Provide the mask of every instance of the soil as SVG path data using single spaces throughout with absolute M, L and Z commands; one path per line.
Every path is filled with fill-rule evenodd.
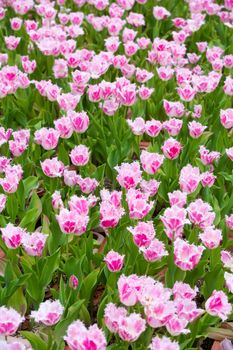
M 201 346 L 201 349 L 204 350 L 211 350 L 214 342 L 215 341 L 209 338 L 206 338 L 203 342 Z

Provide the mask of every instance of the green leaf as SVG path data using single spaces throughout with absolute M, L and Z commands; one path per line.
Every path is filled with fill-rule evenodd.
M 15 193 L 8 195 L 6 206 L 8 214 L 13 222 L 14 222 L 16 217 L 18 213 L 18 201 Z
M 210 327 L 207 329 L 208 335 L 208 337 L 212 339 L 219 340 L 221 341 L 225 339 L 233 340 L 233 333 L 232 329 L 226 329 L 214 327 Z
M 8 261 L 6 265 L 5 270 L 4 277 L 6 284 L 10 283 L 10 281 L 14 279 L 14 272 L 11 261 Z
M 112 170 L 113 170 L 116 165 L 118 164 L 119 160 L 119 153 L 116 147 L 114 146 L 113 146 L 108 150 L 109 154 L 107 160 L 108 164 Z
M 87 231 L 88 231 L 95 228 L 99 226 L 100 216 L 98 209 L 97 211 L 93 212 L 91 216 L 90 214 L 90 219 L 87 227 Z
M 49 229 L 50 223 L 48 217 L 46 215 L 42 215 L 42 232 L 49 235 L 51 233 L 50 228 Z
M 226 181 L 231 181 L 229 182 L 233 183 L 233 175 L 231 174 L 230 174 L 223 172 L 219 172 L 218 175 L 222 175 Z
M 18 288 L 15 292 L 8 300 L 7 305 L 14 308 L 16 310 L 21 314 L 25 314 L 25 313 L 27 309 L 27 302 L 23 292 L 23 288 Z
M 92 293 L 93 293 L 95 285 L 96 285 L 99 272 L 99 269 L 92 271 L 83 281 L 82 287 L 80 292 L 80 296 L 85 299 L 86 302 L 88 303 Z
M 33 192 L 30 202 L 28 209 L 36 208 L 38 209 L 38 213 L 41 214 L 42 210 L 42 206 L 41 201 L 39 197 L 36 192 Z
M 92 177 L 94 177 L 97 181 L 101 181 L 104 177 L 105 172 L 106 164 L 102 164 L 102 165 L 98 167 L 92 175 Z
M 68 152 L 65 148 L 64 142 L 63 144 L 62 142 L 59 146 L 58 151 L 58 156 L 59 160 L 61 160 L 65 165 L 69 165 L 69 157 L 68 153 L 69 154 Z
M 30 176 L 28 177 L 24 180 L 23 181 L 25 192 L 24 191 L 25 198 L 27 198 L 32 189 L 37 189 L 39 185 L 38 180 L 38 178 L 34 176 Z
M 84 299 L 80 300 L 79 300 L 69 307 L 68 312 L 66 318 L 58 323 L 55 328 L 55 333 L 60 340 L 63 335 L 64 335 L 68 327 L 74 320 L 79 318 L 79 317 L 78 313 L 80 308 L 84 302 L 85 300 Z
M 109 346 L 108 345 L 107 350 L 127 350 L 128 348 L 128 346 L 127 345 L 123 346 L 122 344 L 122 346 L 118 344 L 113 344 Z
M 36 335 L 31 332 L 25 331 L 21 331 L 20 334 L 29 341 L 32 346 L 33 350 L 48 350 L 46 342 L 42 340 L 39 336 Z
M 97 316 L 97 320 L 99 325 L 102 326 L 102 321 L 104 313 L 105 306 L 106 306 L 109 301 L 109 295 L 106 295 L 101 302 L 98 308 Z
M 49 227 L 51 233 L 48 238 L 48 249 L 50 254 L 53 254 L 58 248 L 60 246 L 66 241 L 67 237 L 60 229 L 59 225 L 55 217 L 52 217 L 52 221 Z
M 70 306 L 68 310 L 67 317 L 70 318 L 74 316 L 77 317 L 77 313 L 80 308 L 85 301 L 85 299 L 82 299 L 75 302 L 75 303 Z
M 25 228 L 26 228 L 31 224 L 37 221 L 38 217 L 39 217 L 40 213 L 38 209 L 39 208 L 33 208 L 29 210 L 28 210 L 23 218 L 20 223 L 20 227 Z
M 53 274 L 59 266 L 60 252 L 60 250 L 57 250 L 54 254 L 44 259 L 43 268 L 40 279 L 42 286 L 46 287 L 50 282 L 52 278 Z
M 59 286 L 59 298 L 62 304 L 65 305 L 66 301 L 65 286 L 64 281 L 61 275 Z
M 41 286 L 39 278 L 36 274 L 37 273 L 33 273 L 29 279 L 27 281 L 27 286 L 26 291 L 30 296 L 30 297 L 38 303 L 42 301 L 44 297 L 44 288 Z
M 91 318 L 88 310 L 86 306 L 84 305 L 86 304 L 82 304 L 81 308 L 80 309 L 79 316 L 80 320 L 84 321 L 86 325 L 87 324 L 90 324 L 91 322 Z
M 214 269 L 210 272 L 205 274 L 205 280 L 204 284 L 202 288 L 202 291 L 206 299 L 207 298 L 212 294 L 212 293 L 215 289 L 218 290 L 223 288 L 224 282 L 224 272 L 220 263 L 218 263 Z
M 17 193 L 16 191 L 17 195 L 18 203 L 22 211 L 23 209 L 24 211 L 25 201 L 25 195 L 24 182 L 22 181 L 21 180 L 18 186 Z

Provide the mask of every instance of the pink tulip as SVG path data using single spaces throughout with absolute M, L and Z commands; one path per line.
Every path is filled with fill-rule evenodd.
M 226 225 L 231 229 L 233 229 L 233 212 L 232 214 L 228 216 L 226 214 L 225 219 Z
M 145 132 L 146 126 L 144 119 L 142 117 L 138 117 L 133 121 L 129 119 L 128 118 L 127 122 L 134 135 L 141 135 Z
M 58 208 L 59 210 L 63 208 L 64 206 L 61 196 L 60 192 L 59 191 L 55 191 L 52 195 L 52 204 L 53 208 L 57 210 Z
M 222 110 L 220 112 L 220 120 L 222 125 L 227 129 L 231 129 L 233 126 L 233 109 L 229 108 L 230 109 Z
M 78 320 L 73 322 L 69 325 L 69 326 L 67 330 L 66 335 L 64 338 L 68 345 L 71 350 L 84 349 L 88 349 L 105 350 L 107 346 L 107 344 L 103 331 L 95 324 L 88 327 L 90 328 L 86 328 L 82 321 Z
M 59 322 L 63 313 L 64 309 L 59 300 L 51 301 L 53 300 L 48 300 L 44 302 L 42 302 L 39 306 L 39 307 L 38 311 L 32 311 L 31 314 L 31 318 L 33 318 L 36 322 L 40 322 L 47 326 L 51 326 Z
M 231 273 L 225 272 L 224 275 L 225 283 L 228 290 L 232 293 L 233 293 L 233 274 Z
M 49 177 L 61 177 L 63 174 L 65 168 L 63 163 L 60 161 L 59 161 L 57 157 L 55 157 L 51 159 L 47 159 L 42 162 L 41 163 L 41 167 L 45 175 Z
M 12 30 L 17 31 L 21 28 L 22 23 L 22 19 L 17 17 L 13 17 L 15 18 L 11 18 L 10 21 L 11 26 Z
M 70 288 L 74 289 L 75 290 L 78 288 L 79 282 L 78 278 L 74 275 L 71 275 L 69 280 L 69 284 Z
M 151 137 L 157 137 L 162 129 L 163 125 L 162 124 L 159 120 L 152 119 L 152 120 L 146 122 L 145 126 L 145 130 L 147 134 Z
M 2 236 L 2 238 L 4 242 L 9 249 L 15 249 L 19 247 L 22 243 L 25 235 L 27 233 L 22 228 L 14 226 L 14 225 L 10 223 L 9 222 L 5 228 L 1 228 Z
M 71 121 L 69 117 L 62 117 L 54 121 L 55 129 L 57 130 L 59 137 L 66 139 L 70 138 L 72 136 L 73 130 L 73 126 Z
M 213 186 L 216 179 L 216 176 L 212 173 L 207 171 L 207 172 L 201 174 L 201 183 L 203 187 L 211 187 Z
M 202 124 L 195 121 L 191 121 L 193 122 L 189 122 L 188 127 L 190 136 L 195 139 L 200 137 L 203 133 L 204 131 L 207 127 L 208 126 L 203 126 Z
M 183 208 L 185 205 L 187 201 L 187 193 L 186 193 L 178 190 L 173 192 L 168 193 L 169 201 L 171 206 L 175 206 L 174 205 L 180 208 Z
M 83 178 L 79 176 L 77 180 L 77 184 L 79 185 L 82 192 L 88 194 L 94 191 L 96 191 L 95 190 L 99 184 L 97 180 L 96 179 L 88 178 Z
M 218 291 L 214 290 L 212 294 L 207 300 L 205 304 L 205 307 L 208 314 L 219 317 L 224 321 L 226 320 L 228 315 L 230 314 L 232 310 L 232 306 L 231 305 L 228 301 L 227 295 L 222 291 Z
M 163 104 L 164 109 L 166 114 L 170 117 L 174 117 L 179 118 L 183 116 L 185 112 L 185 110 L 184 105 L 180 102 L 174 102 L 168 101 L 164 99 Z
M 119 296 L 121 303 L 122 303 L 127 306 L 132 306 L 136 304 L 139 300 L 139 294 L 142 287 L 141 281 L 139 277 L 135 275 L 131 275 L 127 277 L 123 275 L 122 274 L 118 281 L 118 290 Z
M 162 217 L 161 215 L 161 219 L 165 227 L 165 232 L 169 239 L 174 240 L 179 237 L 182 237 L 184 226 L 185 224 L 189 224 L 190 223 L 188 219 L 186 217 L 187 213 L 186 209 L 174 205 L 170 208 L 166 208 L 164 212 Z
M 100 206 L 100 225 L 105 229 L 116 226 L 123 215 L 124 214 L 124 210 L 121 205 L 121 199 L 122 193 L 116 191 L 110 192 L 106 190 L 102 190 L 100 194 L 102 200 Z
M 146 194 L 140 191 L 133 188 L 130 188 L 127 193 L 126 195 L 126 199 L 128 206 L 129 211 L 129 215 L 131 219 L 140 220 L 144 218 L 150 211 L 153 207 L 154 203 L 153 201 L 148 202 L 148 194 Z
M 230 160 L 233 161 L 233 147 L 226 149 L 226 153 Z
M 221 230 L 217 229 L 216 230 L 213 226 L 209 226 L 204 229 L 203 233 L 199 234 L 199 237 L 204 245 L 206 247 L 210 249 L 214 249 L 218 247 L 222 239 L 222 234 Z
M 210 165 L 215 161 L 217 161 L 220 157 L 221 154 L 219 152 L 213 151 L 209 151 L 209 150 L 204 147 L 206 146 L 200 146 L 199 150 L 200 158 L 203 164 L 206 165 Z
M 104 320 L 105 324 L 109 330 L 113 333 L 117 333 L 119 331 L 119 327 L 121 323 L 122 319 L 124 319 L 127 315 L 127 310 L 123 307 L 118 307 L 114 305 L 116 304 L 110 303 L 106 305 L 104 313 Z
M 180 187 L 182 191 L 187 193 L 192 193 L 196 190 L 201 179 L 200 175 L 200 171 L 198 167 L 192 167 L 189 163 L 188 165 L 182 168 L 180 174 L 179 181 Z
M 199 262 L 201 258 L 201 256 L 205 248 L 202 246 L 195 246 L 197 245 L 187 243 L 186 241 L 179 238 L 178 237 L 174 243 L 174 261 L 177 267 L 178 266 L 181 270 L 185 271 L 189 271 L 194 269 Z
M 147 173 L 151 175 L 155 175 L 163 163 L 164 159 L 164 156 L 157 153 L 153 153 L 143 150 L 141 153 L 140 157 L 140 161 L 142 165 L 143 170 Z
M 142 249 L 143 255 L 145 259 L 147 262 L 151 262 L 160 261 L 163 257 L 168 255 L 168 253 L 163 242 L 158 240 L 159 239 L 153 239 L 148 247 Z
M 176 341 L 172 341 L 172 340 L 165 336 L 164 336 L 161 338 L 158 337 L 160 336 L 157 336 L 153 338 L 149 348 L 151 350 L 178 350 L 180 349 L 178 344 Z
M 212 207 L 201 199 L 198 199 L 190 203 L 187 209 L 189 220 L 194 224 L 203 229 L 213 224 L 215 218 L 215 214 L 213 211 Z
M 115 169 L 116 170 L 118 174 L 116 179 L 120 185 L 121 186 L 127 189 L 134 188 L 136 187 L 141 180 L 141 173 L 140 166 L 139 162 L 136 161 L 132 163 L 123 163 L 119 166 L 116 166 Z
M 110 250 L 106 256 L 105 256 L 104 260 L 106 264 L 109 271 L 113 272 L 117 272 L 121 270 L 123 266 L 124 260 L 124 255 L 120 255 L 119 253 L 112 250 L 111 251 Z
M 0 334 L 6 336 L 13 335 L 17 330 L 20 324 L 24 321 L 24 317 L 21 316 L 17 311 L 12 308 L 8 308 L 4 306 L 1 306 L 0 309 Z
M 70 153 L 70 157 L 73 165 L 80 166 L 84 166 L 88 163 L 90 155 L 90 153 L 88 149 L 85 145 L 78 145 L 77 147 L 76 145 Z
M 156 180 L 152 179 L 147 181 L 146 180 L 142 180 L 140 183 L 140 187 L 142 191 L 150 197 L 153 197 L 158 191 L 160 184 L 160 182 Z
M 196 94 L 196 92 L 195 90 L 191 85 L 187 84 L 183 87 L 178 88 L 178 90 L 177 90 L 180 97 L 183 101 L 189 102 L 193 100 Z
M 176 159 L 179 155 L 182 149 L 182 147 L 179 141 L 178 141 L 173 138 L 170 138 L 166 140 L 161 148 L 165 157 L 172 160 Z
M 161 6 L 156 6 L 154 7 L 153 8 L 153 14 L 155 18 L 155 19 L 159 20 L 163 20 L 170 16 L 172 14 L 167 10 L 165 10 L 167 9 Z
M 12 35 L 13 36 L 5 36 L 4 38 L 7 49 L 11 50 L 12 51 L 16 49 L 19 44 L 19 43 L 21 39 L 20 37 L 16 37 Z
M 35 232 L 31 234 L 25 233 L 23 236 L 22 243 L 23 247 L 28 255 L 33 256 L 41 256 L 47 239 L 48 237 L 48 235 L 39 232 Z
M 134 313 L 133 313 L 128 316 L 122 318 L 121 322 L 119 326 L 119 330 L 118 332 L 121 339 L 128 342 L 132 342 L 136 341 L 145 330 L 146 328 L 146 322 L 141 316 L 141 315 Z
M 50 150 L 55 148 L 57 147 L 60 135 L 60 131 L 56 130 L 52 128 L 43 128 L 41 129 L 36 131 L 34 137 L 35 135 L 35 142 L 40 145 L 46 150 Z
M 176 136 L 180 133 L 183 123 L 183 121 L 175 118 L 171 118 L 163 123 L 163 129 L 165 129 L 171 137 L 172 136 Z
M 141 99 L 141 100 L 145 100 L 149 99 L 153 92 L 154 92 L 154 88 L 149 88 L 143 85 L 138 89 L 138 94 Z
M 226 95 L 232 96 L 233 94 L 233 79 L 229 76 L 227 76 L 225 80 L 225 81 L 223 89 Z
M 140 222 L 134 227 L 129 227 L 127 228 L 129 232 L 131 232 L 133 236 L 133 240 L 136 245 L 140 248 L 141 247 L 148 247 L 151 243 L 155 236 L 155 232 L 152 221 L 147 221 L 149 222 Z
M 197 287 L 191 288 L 189 284 L 177 281 L 174 285 L 172 290 L 173 292 L 174 298 L 175 300 L 182 299 L 180 300 L 186 299 L 191 300 L 195 298 L 197 294 L 198 290 L 198 288 Z

